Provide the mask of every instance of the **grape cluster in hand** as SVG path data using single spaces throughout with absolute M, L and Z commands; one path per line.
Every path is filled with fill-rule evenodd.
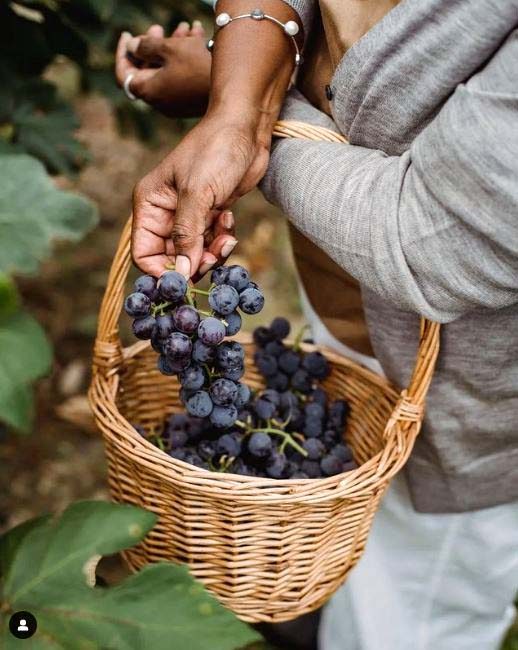
M 138 339 L 150 339 L 153 348 L 158 354 L 158 368 L 164 375 L 176 375 L 181 383 L 180 398 L 189 416 L 200 419 L 206 419 L 212 428 L 225 429 L 233 426 L 238 418 L 238 411 L 249 399 L 250 389 L 240 381 L 244 373 L 244 348 L 236 341 L 223 341 L 226 337 L 236 334 L 241 328 L 240 310 L 248 314 L 257 314 L 264 306 L 264 297 L 256 284 L 250 281 L 248 271 L 240 266 L 235 265 L 214 270 L 211 277 L 212 284 L 208 291 L 191 288 L 181 274 L 173 270 L 165 272 L 158 281 L 149 275 L 139 277 L 134 284 L 134 292 L 126 298 L 124 306 L 126 313 L 133 318 L 133 332 Z M 207 294 L 211 313 L 197 308 L 196 296 Z

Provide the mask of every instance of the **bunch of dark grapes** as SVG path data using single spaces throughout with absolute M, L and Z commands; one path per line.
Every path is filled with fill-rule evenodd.
M 176 375 L 181 385 L 180 398 L 188 414 L 194 418 L 205 419 L 215 429 L 226 429 L 234 425 L 238 417 L 238 410 L 249 401 L 250 389 L 240 381 L 244 373 L 244 348 L 236 341 L 224 341 L 225 337 L 235 335 L 241 328 L 241 311 L 248 314 L 256 314 L 263 308 L 264 298 L 256 283 L 251 281 L 247 270 L 238 265 L 219 267 L 212 272 L 210 289 L 206 291 L 190 287 L 184 277 L 174 270 L 166 271 L 158 281 L 150 275 L 141 276 L 136 280 L 133 293 L 126 298 L 124 306 L 126 313 L 133 318 L 133 332 L 138 339 L 149 339 L 153 348 L 158 354 L 158 368 L 164 375 Z M 198 308 L 196 298 L 200 295 L 206 295 L 211 311 L 207 312 Z
M 166 272 L 158 283 L 147 275 L 139 278 L 135 285 L 136 292 L 127 298 L 125 308 L 135 318 L 133 329 L 138 338 L 150 338 L 152 346 L 159 354 L 158 368 L 165 374 L 177 375 L 181 384 L 180 397 L 186 409 L 186 413 L 172 414 L 158 435 L 148 436 L 140 426 L 135 427 L 139 433 L 151 439 L 174 458 L 208 470 L 279 479 L 316 478 L 338 474 L 357 467 L 343 435 L 350 406 L 343 400 L 330 400 L 320 384 L 330 373 L 328 360 L 319 352 L 304 353 L 300 348 L 299 336 L 291 347 L 283 342 L 290 332 L 289 321 L 276 317 L 269 327 L 259 327 L 253 332 L 257 350 L 253 361 L 267 383 L 264 390 L 253 392 L 240 380 L 244 373 L 244 350 L 239 343 L 223 339 L 237 333 L 242 322 L 237 307 L 247 313 L 257 313 L 263 307 L 264 299 L 256 284 L 250 281 L 247 271 L 239 266 L 217 268 L 212 274 L 209 292 L 189 289 L 183 277 L 173 271 Z M 212 313 L 203 312 L 196 307 L 193 295 L 207 293 Z

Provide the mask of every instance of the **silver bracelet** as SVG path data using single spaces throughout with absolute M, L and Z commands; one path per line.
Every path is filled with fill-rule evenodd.
M 291 20 L 284 23 L 274 17 L 264 13 L 262 9 L 257 8 L 248 13 L 232 17 L 226 12 L 221 13 L 216 16 L 215 22 L 219 30 L 234 21 L 245 18 L 249 18 L 257 21 L 268 20 L 281 27 L 286 35 L 291 38 L 296 51 L 295 58 L 295 66 L 301 65 L 302 57 L 295 37 L 299 31 L 299 26 L 296 21 Z M 207 43 L 207 49 L 211 52 L 215 44 L 214 39 L 210 39 Z

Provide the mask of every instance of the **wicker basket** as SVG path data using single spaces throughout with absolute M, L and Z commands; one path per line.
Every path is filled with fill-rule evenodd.
M 423 320 L 416 365 L 408 390 L 399 392 L 383 379 L 359 365 L 324 349 L 333 369 L 324 386 L 334 398 L 344 398 L 352 405 L 346 436 L 360 467 L 352 472 L 324 479 L 278 480 L 213 473 L 173 459 L 137 434 L 129 422 L 141 424 L 149 431 L 158 431 L 169 413 L 182 409 L 175 380 L 161 375 L 156 368 L 156 354 L 145 341 L 123 349 L 117 332 L 126 278 L 130 267 L 130 222 L 125 226 L 113 264 L 101 308 L 90 393 L 91 405 L 105 441 L 111 493 L 114 500 L 141 506 L 157 513 L 160 520 L 142 544 L 123 555 L 133 571 L 150 562 L 167 561 L 188 563 L 193 574 L 244 622 L 277 622 L 289 620 L 321 606 L 344 580 L 363 552 L 372 518 L 389 481 L 405 464 L 420 428 L 424 403 L 439 349 L 439 325 Z M 275 133 L 281 137 L 302 137 L 342 141 L 335 133 L 295 123 L 278 123 Z M 245 379 L 255 389 L 264 384 L 252 364 L 253 344 L 243 338 L 248 363 Z M 305 344 L 303 350 L 316 349 Z

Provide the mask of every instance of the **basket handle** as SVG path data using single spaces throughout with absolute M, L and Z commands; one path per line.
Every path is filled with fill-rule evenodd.
M 124 296 L 124 287 L 131 264 L 131 217 L 125 224 L 111 267 L 100 310 L 98 328 L 94 351 L 94 372 L 102 372 L 106 374 L 114 374 L 121 363 L 123 354 L 119 333 L 118 323 Z M 439 337 L 440 325 L 423 318 L 421 322 L 419 346 L 415 365 L 408 389 L 402 392 L 385 430 L 386 436 L 390 434 L 395 423 L 399 422 L 406 428 L 405 423 L 419 422 L 422 416 L 425 398 L 432 378 L 439 349 Z M 298 138 L 316 141 L 325 141 L 339 143 L 348 143 L 345 138 L 332 130 L 294 121 L 277 121 L 272 135 L 283 138 Z

